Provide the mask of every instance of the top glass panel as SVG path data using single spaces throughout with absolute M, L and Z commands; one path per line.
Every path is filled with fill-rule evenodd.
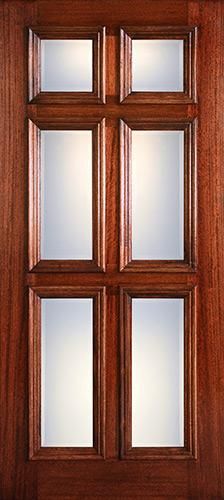
M 47 40 L 41 39 L 41 90 L 55 92 L 59 91 L 66 92 L 92 92 L 93 88 L 93 40 Z
M 132 40 L 132 91 L 147 92 L 183 92 L 184 88 L 184 44 L 183 40 L 156 40 Z

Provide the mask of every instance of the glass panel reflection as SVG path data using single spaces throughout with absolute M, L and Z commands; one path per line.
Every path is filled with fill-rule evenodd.
M 139 91 L 164 92 L 179 92 L 184 90 L 184 60 L 183 53 L 184 49 L 183 40 L 132 40 L 132 91 Z
M 132 131 L 132 259 L 161 260 L 182 260 L 184 256 L 184 132 L 177 130 L 167 131 L 151 131 Z
M 83 91 L 91 92 L 93 89 L 93 44 L 92 40 L 41 40 L 41 91 Z
M 93 446 L 93 355 L 92 324 L 93 320 L 92 299 L 88 298 L 82 299 L 61 299 L 41 299 L 42 328 L 41 339 L 42 348 L 41 363 L 41 446 L 65 446 L 84 447 Z
M 184 299 L 150 299 L 132 299 L 132 447 L 162 447 L 166 446 L 179 447 L 184 445 L 184 316 Z
M 45 131 L 41 130 L 41 259 L 92 259 L 92 131 L 87 130 L 79 131 Z

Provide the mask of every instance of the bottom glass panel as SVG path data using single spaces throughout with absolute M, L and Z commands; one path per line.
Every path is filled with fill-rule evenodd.
M 184 299 L 178 298 L 137 298 L 132 300 L 132 447 L 179 447 L 184 446 Z
M 52 447 L 93 447 L 93 331 L 93 299 L 89 298 L 55 298 L 49 299 L 41 299 L 41 315 L 42 319 L 41 342 L 41 445 Z

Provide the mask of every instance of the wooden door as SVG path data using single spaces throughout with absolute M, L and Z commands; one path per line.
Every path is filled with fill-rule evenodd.
M 1 70 L 1 268 L 1 500 L 30 500 L 99 498 L 224 499 L 223 368 L 223 313 L 224 303 L 222 289 L 224 276 L 223 133 L 223 42 L 224 4 L 222 0 L 125 0 L 121 2 L 113 0 L 5 0 L 0 3 Z M 41 436 L 41 302 L 49 298 L 66 299 L 87 298 L 93 302 L 93 446 L 41 446 Z M 184 305 L 183 390 L 183 442 L 179 445 L 133 445 L 132 367 L 133 341 L 133 304 L 139 299 L 173 299 Z M 43 256 L 41 242 L 40 188 L 42 171 L 40 161 L 41 131 L 91 131 L 93 149 L 92 258 Z M 134 220 L 131 206 L 132 182 L 131 174 L 132 139 L 135 132 L 172 132 L 184 138 L 183 159 L 183 256 L 149 257 L 135 257 L 133 250 Z M 48 91 L 40 74 L 41 40 L 91 40 L 93 50 L 92 90 Z M 133 47 L 136 40 L 176 41 L 183 49 L 183 80 L 179 88 L 158 90 L 135 88 L 133 72 Z M 158 191 L 156 200 L 163 200 L 163 194 Z M 80 226 L 84 220 L 79 212 Z

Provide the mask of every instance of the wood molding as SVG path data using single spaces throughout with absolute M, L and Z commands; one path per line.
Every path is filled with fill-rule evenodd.
M 98 26 L 94 27 L 71 27 L 38 26 L 29 28 L 29 73 L 28 77 L 29 87 L 29 102 L 34 103 L 67 104 L 71 103 L 84 104 L 93 103 L 91 104 L 105 103 L 105 27 Z M 41 64 L 41 52 L 40 47 L 41 43 L 41 39 L 71 39 L 75 40 L 80 39 L 89 39 L 93 41 L 93 92 L 50 92 L 41 91 L 41 82 L 40 78 Z
M 131 272 L 181 272 L 195 271 L 197 266 L 197 239 L 196 235 L 197 211 L 196 148 L 196 120 L 170 121 L 166 119 L 156 120 L 147 120 L 143 119 L 131 120 L 126 121 L 120 120 L 120 271 Z M 132 260 L 132 237 L 131 204 L 131 130 L 184 130 L 184 260 Z
M 224 443 L 223 422 L 224 408 L 223 361 L 224 343 L 224 296 L 222 289 L 224 278 L 224 177 L 223 173 L 224 117 L 222 106 L 224 91 L 223 64 L 223 40 L 224 0 L 141 0 L 137 2 L 126 0 L 66 0 L 62 2 L 46 0 L 6 0 L 0 3 L 1 87 L 1 140 L 2 158 L 0 171 L 1 183 L 1 319 L 0 351 L 1 361 L 0 391 L 1 397 L 1 495 L 2 500 L 71 499 L 80 498 L 133 499 L 224 499 Z M 31 286 L 107 286 L 106 399 L 106 460 L 28 461 L 28 366 L 27 284 Z M 120 373 L 119 362 L 119 296 L 114 294 L 118 287 L 154 286 L 163 283 L 183 286 L 190 281 L 199 285 L 197 302 L 197 357 L 198 461 L 174 459 L 119 460 L 118 450 L 120 425 L 119 412 Z M 27 118 L 54 116 L 60 115 L 69 121 L 72 116 L 107 118 L 107 145 L 107 264 L 106 273 L 46 272 L 27 272 L 27 232 L 28 180 Z M 119 272 L 118 217 L 119 204 L 118 179 L 119 158 L 118 143 L 118 119 L 142 118 L 159 121 L 165 117 L 172 121 L 192 118 L 198 115 L 198 266 L 196 272 L 137 272 Z M 102 24 L 107 26 L 107 104 L 59 104 L 27 104 L 28 27 L 38 24 L 45 26 L 96 26 Z M 187 24 L 198 26 L 198 104 L 133 104 L 128 101 L 119 105 L 119 27 L 123 25 L 183 26 Z
M 33 460 L 56 460 L 61 459 L 65 460 L 82 459 L 103 459 L 105 452 L 105 287 L 47 286 L 41 286 L 29 288 L 29 458 Z M 93 435 L 93 447 L 41 447 L 41 381 L 41 298 L 53 298 L 84 298 L 93 298 L 93 380 Z
M 105 119 L 100 120 L 92 118 L 81 119 L 75 118 L 68 120 L 57 118 L 51 119 L 40 120 L 36 119 L 35 123 L 29 119 L 28 127 L 29 131 L 29 267 L 29 271 L 42 272 L 67 272 L 71 271 L 84 272 L 100 272 L 105 270 Z M 93 133 L 93 184 L 92 188 L 93 196 L 93 260 L 41 260 L 40 249 L 40 228 L 41 220 L 40 211 L 41 207 L 40 200 L 40 130 L 84 130 L 89 128 Z
M 59 115 L 68 121 L 78 117 L 83 120 L 83 109 L 87 118 L 97 118 L 100 120 L 106 116 L 107 120 L 117 120 L 121 118 L 125 120 L 132 120 L 133 118 L 140 118 L 151 119 L 159 122 L 161 119 L 171 121 L 191 120 L 197 117 L 198 111 L 197 104 L 190 104 L 186 106 L 181 104 L 172 105 L 168 105 L 156 104 L 145 104 L 143 107 L 136 104 L 129 105 L 128 103 L 120 104 L 116 102 L 114 103 L 108 103 L 105 105 L 92 106 L 91 104 L 85 105 L 85 109 L 82 105 L 77 104 L 74 106 L 68 106 L 65 104 L 59 105 L 61 106 L 51 104 L 49 105 L 45 104 L 40 106 L 37 104 L 27 104 L 27 117 L 34 121 L 38 115 L 38 120 L 54 120 L 55 116 L 58 120 Z
M 196 26 L 147 26 L 143 27 L 135 26 L 122 27 L 120 31 L 120 64 L 121 68 L 120 81 L 120 102 L 140 104 L 153 103 L 161 104 L 170 103 L 174 104 L 183 103 L 197 103 L 196 74 L 196 50 L 197 30 Z M 184 44 L 184 92 L 132 92 L 132 40 L 136 39 L 156 39 L 165 40 L 170 39 L 183 40 Z
M 160 285 L 122 288 L 120 288 L 120 350 L 121 382 L 120 405 L 121 411 L 120 420 L 121 424 L 120 445 L 120 453 L 121 459 L 131 460 L 164 459 L 193 459 L 197 458 L 197 444 L 196 425 L 197 421 L 196 408 L 196 293 L 197 287 L 189 286 L 165 284 L 165 286 L 161 281 Z M 131 302 L 132 298 L 170 298 L 168 297 L 184 298 L 184 447 L 132 447 L 131 443 L 132 415 L 131 401 L 132 397 L 132 384 L 131 380 L 132 374 L 131 355 L 132 331 L 131 318 L 132 304 Z

